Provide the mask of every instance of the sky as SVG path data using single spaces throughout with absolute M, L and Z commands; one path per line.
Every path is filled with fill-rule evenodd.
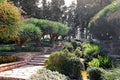
M 75 0 L 74 0 L 65 0 L 65 3 L 68 7 L 73 1 L 76 2 Z
M 65 2 L 66 6 L 70 6 L 70 4 L 74 1 L 76 4 L 76 0 L 65 0 Z M 46 1 L 50 1 L 52 0 L 48 0 Z M 40 1 L 41 1 L 42 0 L 40 0 Z

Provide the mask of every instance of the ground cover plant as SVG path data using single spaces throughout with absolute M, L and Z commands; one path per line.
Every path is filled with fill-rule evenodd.
M 69 80 L 69 78 L 68 77 L 64 75 L 59 73 L 59 72 L 47 70 L 48 69 L 42 69 L 38 70 L 36 74 L 34 74 L 30 77 L 31 78 L 27 80 Z

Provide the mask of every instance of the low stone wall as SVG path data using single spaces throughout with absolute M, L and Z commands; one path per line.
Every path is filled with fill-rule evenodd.
M 15 78 L 5 77 L 0 77 L 0 80 L 26 80 L 24 79 Z
M 20 58 L 20 61 L 16 62 L 9 63 L 3 64 L 0 65 L 0 72 L 7 71 L 5 70 L 10 70 L 15 68 L 20 67 L 27 64 L 27 61 L 31 60 L 31 58 L 39 54 L 42 54 L 39 52 L 33 52 L 35 53 L 29 52 L 24 52 L 20 53 L 16 53 L 12 54 Z M 8 55 L 12 53 L 6 53 Z M 1 80 L 1 79 L 0 78 L 0 80 Z
M 117 41 L 103 41 L 101 42 L 103 47 L 108 51 L 109 51 L 110 54 L 115 55 L 120 55 L 120 40 L 115 40 Z
M 3 64 L 0 65 L 0 72 L 2 72 L 8 70 L 9 70 L 22 66 L 26 64 L 26 61 L 18 61 L 20 62 L 15 62 L 11 63 Z M 0 78 L 0 80 L 1 80 L 1 79 Z

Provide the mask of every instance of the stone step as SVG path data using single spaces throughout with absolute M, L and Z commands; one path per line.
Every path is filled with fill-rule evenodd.
M 35 58 L 48 58 L 50 56 L 48 55 L 39 55 L 37 56 L 33 57 Z
M 45 60 L 48 59 L 49 55 L 38 55 L 36 56 L 30 60 L 27 64 L 30 65 L 36 65 L 39 66 L 37 65 L 44 66 Z
M 44 63 L 39 63 L 31 62 L 26 63 L 29 65 L 41 66 L 44 66 Z
M 38 61 L 42 60 L 45 60 L 45 58 L 34 58 L 30 60 L 40 60 Z
M 28 62 L 34 62 L 38 63 L 36 62 L 41 63 L 42 62 L 43 63 L 46 61 L 44 60 L 31 60 Z

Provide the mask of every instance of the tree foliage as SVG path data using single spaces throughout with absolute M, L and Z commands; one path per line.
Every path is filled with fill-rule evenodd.
M 10 39 L 11 38 L 15 38 L 19 32 L 20 28 L 18 25 L 20 20 L 20 16 L 21 16 L 19 9 L 16 7 L 11 3 L 3 2 L 5 3 L 0 3 L 0 37 L 3 38 Z
M 119 4 L 120 6 L 120 0 L 115 0 L 117 1 L 114 1 L 110 4 L 105 7 L 96 14 L 89 22 L 88 28 L 89 26 L 90 30 L 91 34 L 92 32 L 93 37 L 98 39 L 101 40 L 118 40 L 119 38 L 120 30 L 119 26 L 120 24 L 119 20 L 120 18 L 119 14 L 120 10 L 119 8 L 120 8 Z M 110 27 L 108 28 L 106 30 L 106 27 Z
M 88 30 L 87 32 L 88 29 L 87 28 L 88 24 L 92 17 L 107 5 L 111 3 L 112 0 L 77 0 L 77 5 L 76 12 L 75 16 L 76 14 L 75 21 L 76 28 L 79 27 L 80 27 L 80 31 L 81 33 L 80 37 L 83 38 L 87 38 L 88 32 L 87 34 Z
M 40 41 L 40 40 L 42 33 L 39 27 L 38 27 L 33 24 L 25 22 L 21 22 L 20 27 L 21 25 L 22 29 L 20 32 L 20 35 L 19 33 L 17 40 L 16 38 L 16 43 L 20 46 L 21 46 L 26 42 L 31 40 Z
M 53 21 L 46 20 L 38 19 L 31 18 L 29 21 L 37 26 L 42 30 L 44 36 L 45 35 L 50 34 L 51 38 L 55 38 L 56 36 L 56 39 L 59 35 L 63 36 L 61 35 L 66 35 L 68 32 L 69 28 L 65 25 L 61 23 Z
M 42 34 L 41 30 L 40 30 L 38 26 L 37 28 L 34 24 L 28 23 L 22 23 L 21 25 L 23 29 L 20 33 L 20 37 L 22 38 L 26 38 L 30 40 L 37 39 L 35 38 L 40 38 Z
M 120 0 L 117 0 L 111 3 L 112 4 L 105 6 L 107 7 L 103 7 L 105 8 L 101 10 L 92 18 L 92 21 L 91 19 L 88 25 L 88 27 L 91 27 L 91 24 L 94 23 L 103 16 L 107 14 L 108 12 L 112 12 L 112 13 L 116 11 L 120 6 Z
M 0 0 L 0 3 L 6 2 L 8 0 Z

